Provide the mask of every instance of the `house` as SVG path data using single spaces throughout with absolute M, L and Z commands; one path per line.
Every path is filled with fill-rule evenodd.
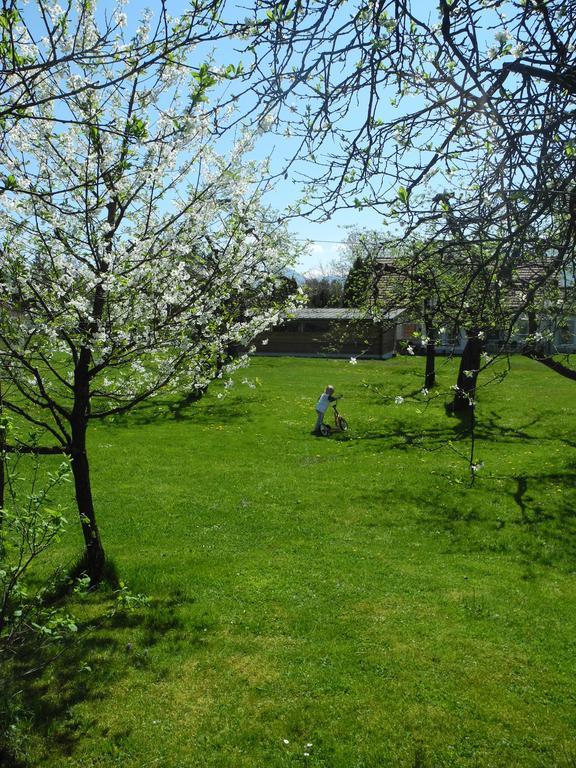
M 255 341 L 256 354 L 265 355 L 338 358 L 359 357 L 374 359 L 385 359 L 394 355 L 396 350 L 396 325 L 401 313 L 400 309 L 388 313 L 382 322 L 375 322 L 366 317 L 365 313 L 358 309 L 340 308 L 304 308 L 295 311 L 292 316 Z
M 567 307 L 574 306 L 574 280 L 546 277 L 545 265 L 534 263 L 516 267 L 501 286 L 501 297 L 494 296 L 500 304 L 504 325 L 501 329 L 486 330 L 484 345 L 487 352 L 492 354 L 505 349 L 511 352 L 522 349 L 530 335 L 528 312 L 523 312 L 516 321 L 512 335 L 506 326 L 506 317 L 512 319 L 516 310 L 522 307 L 526 296 L 537 287 L 536 295 L 541 306 L 531 327 L 537 327 L 537 332 L 543 335 L 547 354 L 576 352 L 576 315 L 572 314 L 559 318 L 556 306 Z M 396 272 L 393 258 L 379 258 L 378 295 L 384 306 L 392 306 L 418 292 L 418 284 L 414 283 L 410 275 Z M 425 345 L 422 340 L 426 336 L 423 318 L 415 316 L 414 311 L 406 309 L 399 318 L 396 335 L 400 352 L 411 346 L 415 353 L 424 353 Z M 461 327 L 439 328 L 436 344 L 436 354 L 462 354 L 467 341 L 466 330 Z

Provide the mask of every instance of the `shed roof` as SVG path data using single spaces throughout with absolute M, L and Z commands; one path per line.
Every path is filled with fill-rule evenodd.
M 291 316 L 293 319 L 308 320 L 353 320 L 370 319 L 363 310 L 355 308 L 326 307 L 324 308 L 303 308 L 295 310 Z M 385 314 L 385 319 L 396 319 L 402 312 L 402 310 L 393 310 Z

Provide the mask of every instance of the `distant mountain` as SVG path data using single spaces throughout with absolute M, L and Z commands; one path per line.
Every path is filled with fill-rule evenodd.
M 287 277 L 292 278 L 296 281 L 299 286 L 303 285 L 306 281 L 306 277 L 299 272 L 291 268 L 286 268 L 284 271 L 284 275 Z
M 326 273 L 319 270 L 312 269 L 305 274 L 304 279 L 310 279 L 325 280 L 330 283 L 334 282 L 338 282 L 343 283 L 346 279 L 340 275 Z
M 344 283 L 346 278 L 340 275 L 332 274 L 331 274 L 320 275 L 326 279 L 330 282 L 337 282 Z
M 344 276 L 333 274 L 328 274 L 318 269 L 311 269 L 303 274 L 291 268 L 287 268 L 282 272 L 286 277 L 293 278 L 300 287 L 309 279 L 326 280 L 331 283 L 334 282 L 338 282 L 342 283 L 346 281 Z

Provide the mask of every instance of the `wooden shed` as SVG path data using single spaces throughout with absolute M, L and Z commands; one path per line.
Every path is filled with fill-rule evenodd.
M 400 315 L 400 311 L 390 313 L 383 322 L 376 323 L 366 317 L 361 310 L 345 308 L 304 308 L 296 311 L 292 317 L 286 320 L 256 340 L 256 354 L 340 358 L 359 356 L 366 358 L 386 359 L 395 353 L 396 335 L 396 318 Z

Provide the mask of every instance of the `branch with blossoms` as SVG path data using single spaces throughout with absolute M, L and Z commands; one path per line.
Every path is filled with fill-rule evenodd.
M 236 66 L 221 67 L 208 65 L 213 48 L 219 43 L 241 35 L 248 25 L 239 21 L 224 26 L 213 0 L 194 1 L 180 17 L 171 15 L 166 0 L 156 5 L 154 12 L 147 10 L 138 18 L 130 18 L 126 10 L 127 0 L 118 0 L 108 14 L 98 14 L 97 2 L 82 1 L 63 5 L 37 0 L 28 4 L 13 0 L 6 0 L 0 12 L 0 123 L 7 129 L 22 120 L 49 120 L 61 124 L 75 124 L 76 116 L 65 113 L 65 106 L 70 100 L 90 97 L 154 71 L 170 76 L 175 62 L 188 68 L 195 83 L 190 95 L 193 105 L 207 103 L 207 93 L 220 79 L 236 77 Z M 199 65 L 187 60 L 187 52 L 193 48 L 200 52 L 205 47 L 205 57 Z M 205 112 L 217 119 L 218 107 L 214 104 L 205 106 Z M 51 112 L 52 107 L 64 111 L 56 117 Z

